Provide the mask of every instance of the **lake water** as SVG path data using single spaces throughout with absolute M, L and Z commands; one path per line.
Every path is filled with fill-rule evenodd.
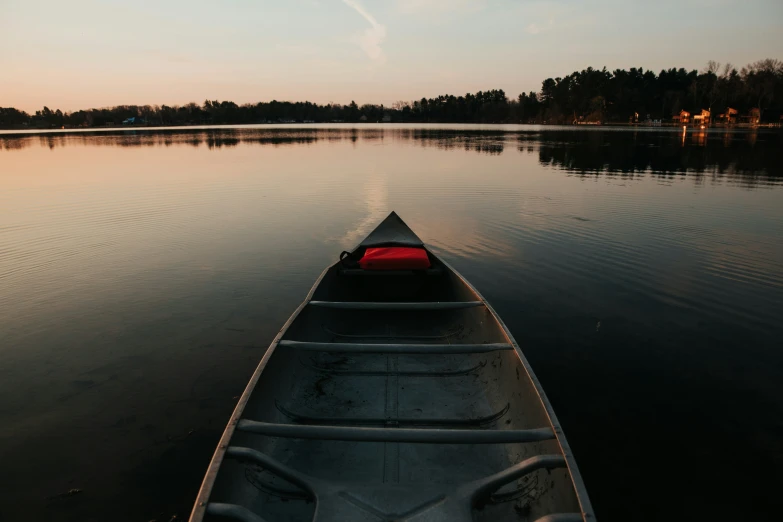
M 463 273 L 491 302 L 521 344 L 563 424 L 600 520 L 780 520 L 783 471 L 783 144 L 782 133 L 526 127 L 433 126 L 255 127 L 0 135 L 0 520 L 137 521 L 185 519 L 224 424 L 267 345 L 322 271 L 393 209 L 441 256 Z

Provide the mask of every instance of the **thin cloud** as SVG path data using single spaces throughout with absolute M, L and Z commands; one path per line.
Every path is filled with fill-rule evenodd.
M 475 12 L 481 10 L 485 7 L 486 0 L 396 0 L 398 10 L 404 14 L 443 14 L 448 12 L 469 13 Z
M 148 49 L 140 51 L 142 54 L 153 59 L 174 63 L 189 63 L 193 61 L 193 60 L 186 56 L 181 54 L 173 53 L 158 49 Z
M 564 3 L 547 1 L 543 2 L 536 2 L 529 4 L 523 4 L 519 13 L 520 17 L 531 22 L 525 26 L 524 31 L 529 34 L 534 35 L 538 35 L 549 32 L 555 29 L 561 31 L 588 23 L 591 19 L 590 15 L 584 16 L 580 20 L 579 15 L 584 12 L 577 6 Z
M 536 35 L 546 31 L 552 28 L 554 24 L 552 19 L 550 19 L 547 25 L 541 25 L 533 23 L 529 24 L 525 29 L 526 32 L 530 34 Z
M 355 36 L 354 40 L 370 59 L 377 62 L 381 62 L 385 60 L 385 56 L 381 47 L 381 43 L 385 40 L 386 34 L 386 30 L 385 26 L 381 24 L 369 13 L 364 8 L 357 0 L 342 0 L 345 4 L 352 8 L 363 17 L 366 21 L 370 23 L 371 27 L 366 29 L 361 33 Z

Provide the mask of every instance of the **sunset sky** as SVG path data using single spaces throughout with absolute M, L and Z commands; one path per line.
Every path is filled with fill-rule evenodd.
M 230 100 L 240 103 L 277 99 L 391 104 L 395 101 L 502 88 L 512 97 L 523 91 L 539 90 L 542 79 L 565 75 L 588 66 L 615 68 L 643 67 L 657 72 L 664 67 L 702 68 L 709 59 L 740 66 L 764 58 L 783 58 L 783 0 L 599 0 L 595 1 L 457 0 L 233 0 L 205 2 L 200 0 L 0 0 L 0 106 L 11 106 L 31 112 L 44 106 L 65 111 L 122 104 L 181 104 L 208 99 Z

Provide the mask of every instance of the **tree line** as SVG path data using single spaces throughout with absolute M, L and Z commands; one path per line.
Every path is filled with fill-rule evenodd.
M 649 119 L 669 121 L 682 110 L 697 114 L 706 108 L 714 118 L 731 107 L 741 115 L 755 111 L 761 122 L 779 122 L 783 111 L 783 60 L 765 59 L 747 65 L 738 70 L 734 66 L 710 61 L 702 71 L 671 68 L 658 73 L 640 68 L 608 70 L 589 67 L 566 76 L 543 80 L 540 92 L 523 93 L 510 99 L 501 88 L 461 96 L 445 95 L 413 101 L 399 101 L 390 106 L 367 104 L 359 106 L 353 101 L 349 104 L 276 101 L 239 105 L 231 101 L 206 100 L 203 104 L 190 103 L 181 106 L 153 105 L 129 105 L 65 112 L 46 107 L 32 114 L 12 108 L 0 108 L 0 128 L 19 128 L 98 127 L 123 124 L 160 125 L 206 125 L 305 122 L 379 122 L 384 121 L 418 123 L 571 123 L 575 122 L 626 123 Z

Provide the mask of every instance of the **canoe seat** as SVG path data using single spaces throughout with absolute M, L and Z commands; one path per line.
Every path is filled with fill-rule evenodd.
M 317 505 L 313 522 L 339 521 L 399 520 L 401 511 L 409 519 L 467 522 L 473 521 L 473 510 L 484 505 L 493 493 L 505 485 L 540 469 L 552 470 L 567 467 L 563 455 L 539 455 L 531 457 L 494 474 L 461 484 L 409 483 L 350 483 L 314 477 L 294 469 L 259 451 L 245 447 L 228 446 L 225 454 L 226 458 L 255 463 L 303 490 Z M 261 522 L 265 520 L 242 506 L 211 503 L 206 506 L 209 514 L 225 516 L 245 522 Z M 568 518 L 556 518 L 550 520 L 572 522 L 574 514 L 567 514 Z M 274 435 L 301 437 L 302 433 L 279 433 Z M 436 439 L 415 442 L 435 442 Z M 380 430 L 384 431 L 405 431 L 401 430 Z

